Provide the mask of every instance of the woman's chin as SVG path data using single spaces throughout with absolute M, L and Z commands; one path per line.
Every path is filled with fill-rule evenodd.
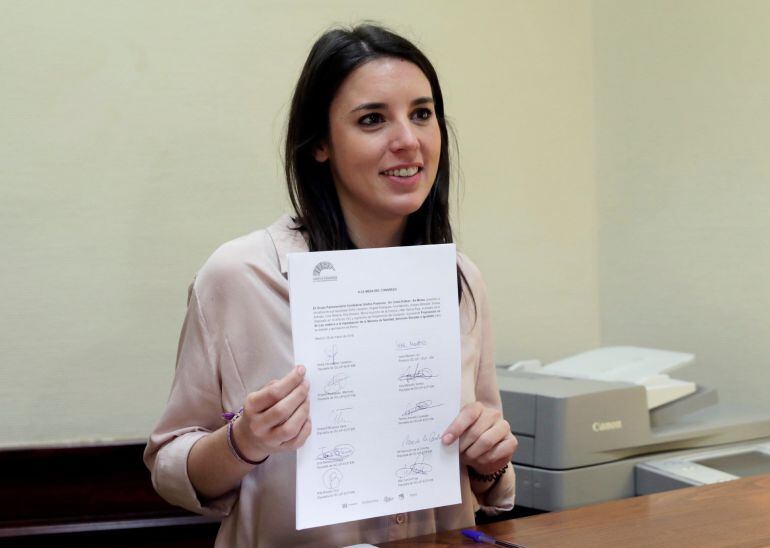
M 394 214 L 402 216 L 408 216 L 419 210 L 427 198 L 427 193 L 420 192 L 407 195 L 400 196 L 392 200 L 389 208 Z
M 422 205 L 423 201 L 407 204 L 401 204 L 397 207 L 392 208 L 390 211 L 393 216 L 396 217 L 406 218 L 419 210 Z

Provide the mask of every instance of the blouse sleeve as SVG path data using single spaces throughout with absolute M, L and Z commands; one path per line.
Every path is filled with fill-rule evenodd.
M 216 499 L 201 500 L 191 482 L 187 470 L 187 459 L 192 446 L 201 438 L 222 426 L 222 395 L 220 361 L 226 354 L 213 346 L 193 281 L 188 294 L 188 310 L 182 329 L 179 342 L 175 375 L 166 409 L 150 437 L 144 455 L 144 460 L 151 473 L 153 485 L 158 493 L 170 503 L 200 514 L 221 518 L 229 513 L 237 497 L 237 491 L 232 491 Z
M 477 268 L 471 263 L 470 268 L 464 269 L 475 298 L 478 327 L 481 331 L 480 336 L 480 352 L 478 372 L 476 380 L 476 399 L 484 405 L 502 410 L 502 405 L 497 381 L 494 354 L 494 341 L 486 286 Z M 489 515 L 496 515 L 510 510 L 514 507 L 515 493 L 515 475 L 513 467 L 510 463 L 509 468 L 487 492 L 477 496 L 481 511 Z M 471 262 L 466 259 L 466 264 Z

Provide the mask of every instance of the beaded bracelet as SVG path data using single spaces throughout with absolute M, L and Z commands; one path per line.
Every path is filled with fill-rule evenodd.
M 238 412 L 227 412 L 222 414 L 223 419 L 228 420 L 227 435 L 227 442 L 232 454 L 239 461 L 245 464 L 252 465 L 258 465 L 264 463 L 269 458 L 268 454 L 264 459 L 257 461 L 253 461 L 245 457 L 236 444 L 233 434 L 233 426 L 236 420 L 241 417 L 243 411 L 242 407 Z
M 491 474 L 481 474 L 472 467 L 467 465 L 468 474 L 470 478 L 479 481 L 491 482 L 495 482 L 504 475 L 508 468 L 508 462 L 506 465 L 499 470 Z

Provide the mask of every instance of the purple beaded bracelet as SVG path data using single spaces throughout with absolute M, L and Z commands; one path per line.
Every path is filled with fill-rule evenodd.
M 243 407 L 238 412 L 226 412 L 222 414 L 222 418 L 228 422 L 227 433 L 227 442 L 232 454 L 236 457 L 236 459 L 245 464 L 252 465 L 258 465 L 264 463 L 269 457 L 269 455 L 263 459 L 258 461 L 253 461 L 245 457 L 236 444 L 233 435 L 233 426 L 235 422 L 243 414 Z

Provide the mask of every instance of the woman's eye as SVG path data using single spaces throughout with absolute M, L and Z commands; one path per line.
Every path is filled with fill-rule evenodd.
M 433 113 L 430 109 L 426 108 L 419 108 L 414 111 L 412 115 L 413 119 L 424 121 L 428 120 L 432 117 Z
M 382 114 L 374 112 L 361 117 L 358 121 L 359 124 L 365 126 L 372 126 L 383 122 L 384 118 Z

